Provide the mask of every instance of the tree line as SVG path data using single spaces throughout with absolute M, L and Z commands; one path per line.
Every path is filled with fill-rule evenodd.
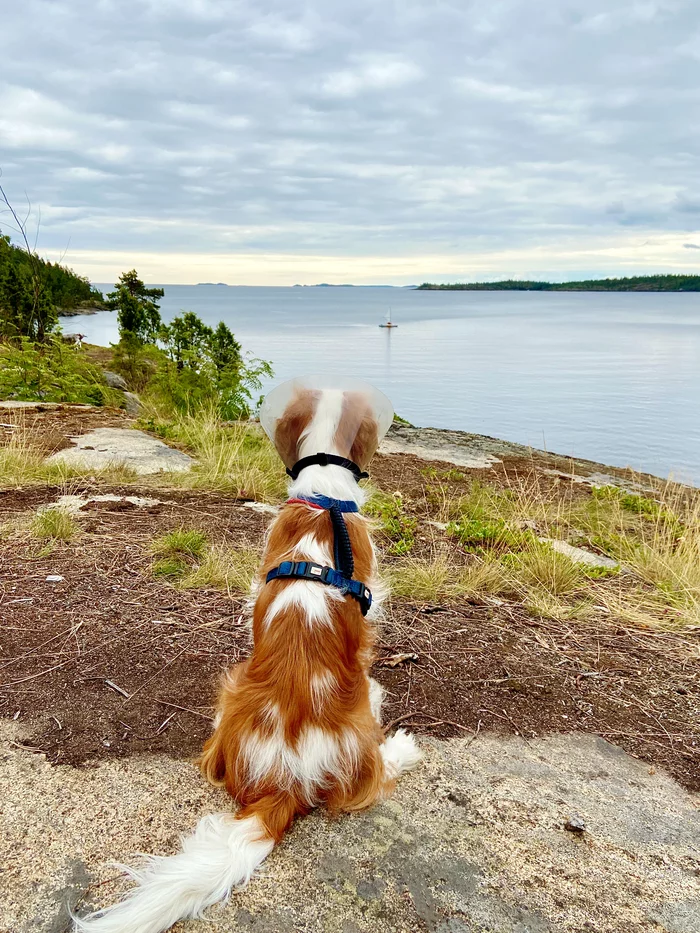
M 446 284 L 424 283 L 418 286 L 418 290 L 471 290 L 480 291 L 503 290 L 538 291 L 700 291 L 700 275 L 670 274 L 660 274 L 617 278 L 595 279 L 557 283 L 511 279 L 494 282 L 456 283 Z
M 9 236 L 0 232 L 0 330 L 3 336 L 42 340 L 55 328 L 60 310 L 70 310 L 102 304 L 103 296 L 87 279 L 65 266 L 44 260 L 35 253 L 13 244 Z

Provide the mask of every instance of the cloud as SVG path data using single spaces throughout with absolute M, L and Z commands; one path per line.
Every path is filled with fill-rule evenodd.
M 288 0 L 100 0 L 26 0 L 5 12 L 0 41 L 4 80 L 0 78 L 0 164 L 7 193 L 21 203 L 25 190 L 41 211 L 40 248 L 62 254 L 83 273 L 135 265 L 152 279 L 168 273 L 179 280 L 290 281 L 381 277 L 382 281 L 465 275 L 559 276 L 693 269 L 692 256 L 684 252 L 700 234 L 695 155 L 699 146 L 693 61 L 699 47 L 694 0 L 544 0 L 495 0 L 487 6 L 412 0 L 402 5 L 311 0 L 301 6 Z
M 692 243 L 684 243 L 682 248 L 689 249 L 700 250 L 700 245 Z

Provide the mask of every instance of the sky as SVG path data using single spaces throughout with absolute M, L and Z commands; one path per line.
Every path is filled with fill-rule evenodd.
M 0 182 L 17 208 L 33 207 L 29 223 L 40 253 L 63 261 L 96 282 L 110 282 L 132 266 L 149 282 L 278 285 L 342 282 L 393 284 L 521 278 L 562 279 L 658 272 L 700 271 L 700 5 L 694 0 L 374 0 L 287 2 L 283 0 L 27 0 L 4 5 L 0 41 Z M 7 214 L 0 216 L 0 228 L 10 233 Z

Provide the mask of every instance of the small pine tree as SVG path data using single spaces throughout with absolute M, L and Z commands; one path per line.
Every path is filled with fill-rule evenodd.
M 114 291 L 107 294 L 106 306 L 111 310 L 117 311 L 121 339 L 131 339 L 141 344 L 155 342 L 162 326 L 159 307 L 159 303 L 164 294 L 164 290 L 160 288 L 147 288 L 143 281 L 139 279 L 135 269 L 121 275 Z

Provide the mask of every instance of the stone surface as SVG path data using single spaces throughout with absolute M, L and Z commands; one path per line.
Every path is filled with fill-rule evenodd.
M 142 406 L 141 402 L 137 394 L 125 390 L 124 395 L 124 408 L 128 415 L 137 416 L 141 413 Z
M 546 538 L 540 538 L 540 540 L 547 543 L 556 551 L 565 555 L 575 562 L 584 564 L 589 566 L 612 570 L 619 568 L 620 564 L 607 556 L 597 554 L 582 548 L 573 546 L 562 540 Z
M 500 461 L 488 442 L 500 443 L 492 439 L 461 432 L 429 428 L 416 428 L 394 424 L 380 445 L 379 452 L 385 454 L 409 453 L 426 460 L 443 460 L 465 468 L 488 469 Z
M 246 501 L 241 504 L 250 509 L 264 514 L 277 515 L 281 511 L 279 507 L 267 503 L 255 501 Z
M 533 468 L 546 474 L 573 482 L 593 486 L 611 485 L 634 492 L 649 491 L 654 487 L 640 474 L 635 479 L 603 471 L 611 469 L 595 462 L 576 458 L 571 458 L 516 443 L 486 436 L 459 431 L 394 424 L 380 446 L 379 452 L 386 454 L 412 454 L 424 460 L 439 460 L 465 468 L 476 469 L 488 469 L 506 459 L 531 460 Z M 550 465 L 560 460 L 565 469 L 559 469 Z
M 299 821 L 246 890 L 207 912 L 209 924 L 189 920 L 177 926 L 178 933 L 286 933 L 487 933 L 691 933 L 700 899 L 700 820 L 696 800 L 660 770 L 654 771 L 598 737 L 570 735 L 531 740 L 480 735 L 476 740 L 420 740 L 427 757 L 417 770 L 402 780 L 393 798 L 369 811 L 333 819 L 319 812 Z M 15 933 L 65 933 L 66 904 L 74 905 L 88 891 L 79 908 L 107 904 L 129 885 L 117 879 L 111 860 L 131 862 L 139 851 L 171 854 L 204 813 L 230 809 L 225 794 L 205 785 L 192 763 L 160 757 L 112 761 L 81 769 L 48 765 L 42 756 L 21 746 L 21 723 L 2 722 L 0 728 L 0 930 Z M 563 823 L 573 812 L 586 821 L 585 834 L 567 833 Z
M 149 508 L 163 503 L 160 499 L 137 496 L 120 496 L 112 494 L 97 495 L 88 497 L 74 494 L 67 494 L 59 497 L 55 502 L 39 507 L 39 512 L 55 508 L 59 508 L 76 515 L 87 505 L 92 502 L 101 503 L 128 503 L 136 508 Z
M 111 428 L 98 428 L 86 434 L 71 438 L 76 446 L 60 451 L 49 458 L 50 462 L 62 462 L 72 466 L 90 469 L 99 469 L 116 465 L 127 466 L 139 474 L 151 474 L 163 471 L 174 472 L 186 472 L 193 466 L 194 460 L 186 454 L 169 447 L 161 441 L 141 431 L 131 429 Z
M 89 410 L 88 409 L 96 408 L 94 406 L 83 404 L 73 404 L 54 402 L 30 401 L 0 400 L 0 409 L 45 409 L 68 408 Z
M 125 391 L 128 389 L 128 385 L 122 376 L 116 373 L 106 370 L 103 372 L 107 385 L 111 388 Z

